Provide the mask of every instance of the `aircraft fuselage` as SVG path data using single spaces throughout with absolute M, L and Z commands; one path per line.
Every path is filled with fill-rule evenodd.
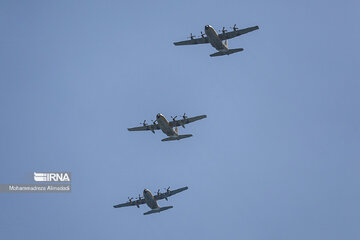
M 152 209 L 156 209 L 160 207 L 159 206 L 157 202 L 152 194 L 148 189 L 144 189 L 143 194 L 145 200 L 148 207 Z
M 223 43 L 216 32 L 212 26 L 208 25 L 206 25 L 205 28 L 205 32 L 208 38 L 210 43 L 213 47 L 219 51 L 226 51 L 227 49 L 227 48 Z
M 163 133 L 167 135 L 168 136 L 176 136 L 178 135 L 170 125 L 168 120 L 161 114 L 159 112 L 156 117 L 156 121 L 158 122 L 159 126 Z

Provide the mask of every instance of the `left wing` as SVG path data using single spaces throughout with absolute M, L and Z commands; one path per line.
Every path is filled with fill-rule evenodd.
M 221 40 L 224 40 L 233 38 L 252 31 L 259 29 L 258 25 L 253 27 L 245 28 L 246 29 L 241 29 L 234 31 L 222 33 L 218 35 Z
M 128 128 L 128 131 L 144 131 L 149 130 L 153 131 L 155 130 L 159 130 L 160 128 L 158 124 L 153 124 L 151 125 L 147 125 L 138 127 Z
M 124 203 L 112 206 L 115 208 L 118 208 L 130 206 L 138 206 L 142 204 L 146 203 L 145 199 L 141 198 L 140 200 L 131 201 Z
M 183 45 L 191 45 L 200 44 L 209 43 L 208 37 L 204 37 L 206 36 L 199 38 L 194 38 L 190 40 L 182 41 L 178 42 L 174 42 L 175 47 L 176 46 Z
M 188 118 L 187 117 L 180 120 L 177 120 L 169 122 L 170 127 L 183 126 L 186 124 L 188 124 L 195 121 L 200 120 L 207 117 L 207 115 L 201 115 L 199 116 Z
M 160 193 L 154 196 L 155 200 L 167 199 L 169 197 L 176 194 L 186 190 L 189 188 L 187 187 L 182 187 L 184 188 L 180 188 L 175 190 L 170 191 L 169 189 L 168 191 L 164 193 Z

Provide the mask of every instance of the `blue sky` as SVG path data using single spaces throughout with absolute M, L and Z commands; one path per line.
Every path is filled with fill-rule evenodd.
M 359 49 L 360 35 L 358 1 L 179 1 L 142 1 L 132 2 L 110 1 L 1 1 L 0 6 L 0 117 L 0 183 L 27 183 L 34 171 L 71 171 L 73 192 L 69 194 L 1 194 L 0 232 L 3 239 L 138 239 L 269 239 L 342 239 L 355 240 L 360 238 L 360 178 Z M 175 47 L 171 42 L 183 40 L 191 33 L 198 35 L 208 23 L 217 30 L 235 24 L 241 28 L 258 25 L 261 29 L 229 41 L 229 47 L 246 49 L 241 53 L 215 58 L 208 57 L 215 51 L 210 45 Z M 189 116 L 207 114 L 208 118 L 179 129 L 181 133 L 192 133 L 194 137 L 176 142 L 160 142 L 164 135 L 160 132 L 128 132 L 125 128 L 136 126 L 145 119 L 150 122 L 159 111 L 168 117 L 186 112 Z M 169 186 L 173 188 L 189 186 L 189 190 L 164 201 L 159 201 L 160 206 L 173 205 L 174 209 L 148 216 L 141 215 L 148 207 L 113 209 L 113 205 L 127 200 L 128 196 L 137 196 L 145 187 L 153 191 Z

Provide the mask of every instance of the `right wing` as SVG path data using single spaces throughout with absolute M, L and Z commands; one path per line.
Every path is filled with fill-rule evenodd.
M 139 200 L 132 201 L 130 203 L 130 201 L 128 202 L 112 206 L 115 208 L 118 208 L 130 206 L 138 206 L 142 204 L 146 203 L 145 199 L 142 198 L 139 202 Z
M 253 26 L 255 27 L 251 27 L 243 29 L 239 29 L 235 31 L 227 32 L 219 34 L 219 38 L 222 40 L 230 39 L 250 32 L 259 29 L 259 27 L 257 26 Z
M 140 127 L 128 128 L 128 131 L 142 131 L 151 130 L 151 131 L 155 130 L 159 130 L 160 128 L 158 124 L 154 124 L 150 125 L 142 126 Z
M 154 195 L 154 198 L 157 200 L 159 200 L 170 197 L 171 196 L 186 190 L 188 189 L 188 187 L 184 187 L 182 188 L 178 188 L 180 189 L 173 190 L 158 194 L 159 195 Z
M 184 119 L 177 120 L 169 122 L 169 124 L 171 127 L 184 126 L 186 124 L 192 123 L 192 122 L 200 120 L 207 117 L 207 115 L 201 115 L 199 116 L 187 118 L 189 117 L 187 117 Z
M 193 45 L 200 44 L 209 43 L 208 37 L 203 37 L 199 38 L 196 38 L 189 40 L 177 42 L 174 42 L 175 47 L 176 46 L 183 45 Z

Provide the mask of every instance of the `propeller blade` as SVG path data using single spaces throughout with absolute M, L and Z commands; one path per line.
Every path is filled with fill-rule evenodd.
M 170 192 L 170 186 L 167 188 L 163 188 L 166 190 L 166 194 L 169 194 Z M 166 195 L 164 198 L 167 202 L 168 200 L 167 196 Z
M 192 35 L 192 34 L 191 32 L 190 37 L 187 38 L 190 38 L 192 40 L 197 36 Z
M 152 125 L 150 130 L 151 130 L 154 135 L 155 133 L 154 129 L 155 131 L 156 120 L 154 121 L 155 120 L 151 120 L 153 124 L 154 125 Z

